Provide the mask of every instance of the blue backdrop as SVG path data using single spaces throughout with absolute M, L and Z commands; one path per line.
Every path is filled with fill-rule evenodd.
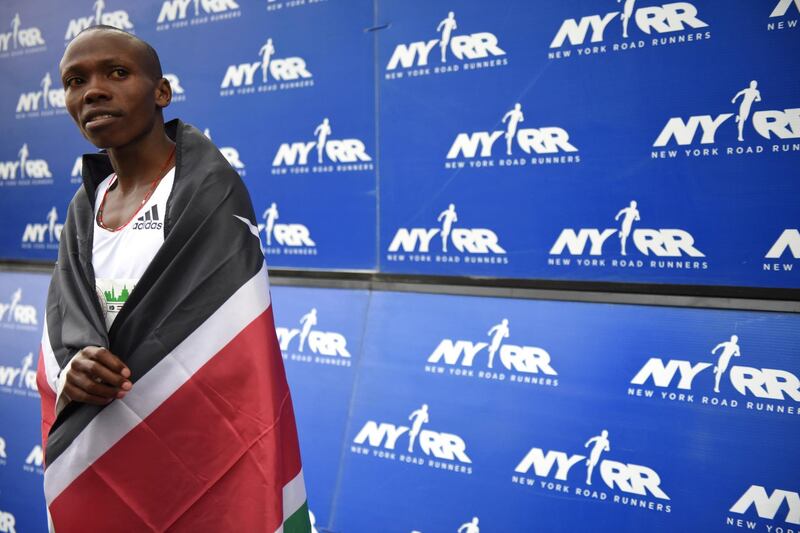
M 77 30 L 99 21 L 131 30 L 156 46 L 176 95 L 166 117 L 180 117 L 207 132 L 242 176 L 250 189 L 272 267 L 510 278 L 798 288 L 800 248 L 796 170 L 800 155 L 800 81 L 795 72 L 800 43 L 800 9 L 794 0 L 659 3 L 638 1 L 490 2 L 467 0 L 449 2 L 224 0 L 79 1 L 64 5 L 13 0 L 0 6 L 0 111 L 7 127 L 0 141 L 0 202 L 5 222 L 0 228 L 0 259 L 53 260 L 67 205 L 80 180 L 76 157 L 93 148 L 81 139 L 65 110 L 57 65 L 65 45 Z

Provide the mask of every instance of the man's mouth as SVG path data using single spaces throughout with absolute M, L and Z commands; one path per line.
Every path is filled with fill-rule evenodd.
M 90 114 L 84 122 L 84 127 L 88 130 L 96 129 L 104 126 L 115 120 L 119 116 L 111 113 L 102 112 Z

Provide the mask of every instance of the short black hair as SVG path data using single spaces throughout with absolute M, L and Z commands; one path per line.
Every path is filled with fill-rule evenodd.
M 76 37 L 84 33 L 94 31 L 111 31 L 123 34 L 143 45 L 151 62 L 148 69 L 155 80 L 161 79 L 163 76 L 162 66 L 157 52 L 152 45 L 135 35 L 113 26 L 101 24 L 91 26 L 81 31 Z

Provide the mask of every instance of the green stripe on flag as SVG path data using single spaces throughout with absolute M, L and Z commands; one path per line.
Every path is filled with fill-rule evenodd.
M 283 527 L 283 533 L 311 533 L 311 526 L 309 516 L 308 505 L 306 500 L 288 519 L 285 520 Z

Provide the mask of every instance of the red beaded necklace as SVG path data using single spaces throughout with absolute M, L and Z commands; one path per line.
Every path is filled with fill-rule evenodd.
M 103 214 L 108 193 L 115 188 L 117 181 L 117 174 L 113 175 L 111 181 L 104 194 L 97 212 L 96 220 L 98 225 L 103 229 L 114 232 L 119 231 L 126 227 L 136 216 L 152 195 L 160 182 L 166 174 L 166 171 L 176 151 L 176 146 L 174 145 L 159 173 L 159 177 L 154 180 L 141 202 L 139 206 L 127 222 L 118 227 L 114 228 L 108 227 L 103 220 Z

